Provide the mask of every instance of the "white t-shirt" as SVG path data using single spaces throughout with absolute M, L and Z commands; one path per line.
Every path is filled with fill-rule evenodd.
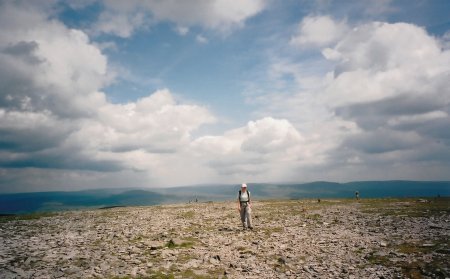
M 248 202 L 249 200 L 248 191 L 241 191 L 240 200 L 239 198 L 240 202 Z

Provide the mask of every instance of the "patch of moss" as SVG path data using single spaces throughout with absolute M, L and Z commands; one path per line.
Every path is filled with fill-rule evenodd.
M 190 269 L 186 270 L 185 270 L 177 274 L 178 275 L 182 278 L 202 279 L 218 278 L 221 275 L 223 275 L 224 271 L 223 269 L 214 270 L 212 271 L 208 271 L 208 274 L 206 275 L 198 274 L 194 271 Z M 225 278 L 227 277 L 222 277 Z
M 131 238 L 130 242 L 135 243 L 145 239 L 144 235 L 140 234 L 138 235 L 136 235 L 132 240 Z
M 371 254 L 366 257 L 366 258 L 368 262 L 372 265 L 377 265 L 390 266 L 391 264 L 390 260 L 389 262 L 389 257 L 384 255 Z
M 410 243 L 406 242 L 392 247 L 399 253 L 412 255 L 432 254 L 433 256 L 431 262 L 417 261 L 411 261 L 404 259 L 391 260 L 391 256 L 389 253 L 388 255 L 373 253 L 365 257 L 369 264 L 374 265 L 382 265 L 391 268 L 399 268 L 402 272 L 405 278 L 421 278 L 425 277 L 438 278 L 446 278 L 450 275 L 447 271 L 448 261 L 446 254 L 434 253 L 440 249 L 445 249 L 448 245 L 448 239 L 447 241 L 443 235 L 442 239 L 434 241 L 431 246 L 423 246 L 423 243 Z
M 183 241 L 180 243 L 179 244 L 174 242 L 171 238 L 164 246 L 170 249 L 185 248 L 189 248 L 193 247 L 195 243 L 192 241 Z
M 182 278 L 203 279 L 208 279 L 217 278 L 225 273 L 223 269 L 211 270 L 209 270 L 207 274 L 200 274 L 195 272 L 195 270 L 189 269 L 186 270 L 180 271 L 169 270 L 167 271 L 160 270 L 155 272 L 151 275 L 144 278 L 153 279 L 169 279 Z M 221 278 L 225 278 L 227 277 L 223 277 Z
M 368 199 L 360 201 L 360 203 L 363 207 L 363 212 L 372 214 L 377 213 L 383 216 L 397 216 L 420 217 L 440 216 L 441 215 L 450 214 L 450 208 L 448 205 L 450 202 L 450 198 L 444 197 L 443 198 L 423 199 L 414 199 L 410 198 L 406 199 Z
M 192 211 L 186 211 L 179 214 L 179 218 L 186 219 L 193 219 L 195 216 L 195 212 L 191 210 Z
M 171 238 L 166 244 L 167 245 L 164 245 L 170 249 L 172 249 L 176 247 L 177 246 L 173 240 Z
M 152 279 L 175 279 L 175 275 L 171 273 L 169 274 L 159 273 L 150 277 Z
M 405 278 L 409 278 L 416 279 L 427 277 L 428 278 L 447 278 L 450 274 L 444 270 L 446 270 L 446 263 L 444 262 L 434 260 L 428 263 L 417 261 L 403 263 L 401 266 L 402 272 L 405 276 Z
M 35 220 L 46 217 L 50 217 L 57 216 L 58 214 L 54 212 L 38 212 L 36 213 L 26 214 L 12 215 L 8 215 L 0 216 L 0 223 L 4 223 L 12 221 L 23 220 Z
M 321 215 L 316 213 L 317 214 L 311 214 L 306 217 L 307 219 L 314 220 L 318 220 L 322 217 Z
M 281 233 L 285 230 L 281 227 L 268 227 L 263 229 L 264 233 L 267 237 L 271 236 L 274 233 Z

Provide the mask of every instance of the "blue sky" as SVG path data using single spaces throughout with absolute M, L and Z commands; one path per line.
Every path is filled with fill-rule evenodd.
M 225 33 L 205 29 L 197 25 L 190 26 L 187 34 L 181 35 L 176 31 L 177 23 L 169 21 L 161 22 L 155 25 L 138 28 L 129 37 L 123 38 L 108 34 L 103 34 L 94 38 L 101 42 L 113 42 L 117 48 L 105 50 L 110 63 L 126 70 L 128 76 L 123 76 L 119 73 L 115 83 L 103 89 L 111 101 L 119 103 L 133 101 L 161 88 L 168 88 L 180 97 L 209 106 L 216 113 L 240 124 L 251 116 L 249 112 L 254 108 L 242 99 L 243 94 L 248 90 L 248 83 L 263 83 L 261 90 L 272 91 L 270 83 L 266 81 L 266 70 L 272 62 L 270 57 L 276 55 L 286 57 L 291 61 L 298 62 L 312 60 L 319 60 L 321 55 L 319 49 L 300 51 L 285 45 L 295 31 L 299 22 L 302 18 L 311 14 L 318 15 L 325 14 L 339 20 L 344 19 L 350 22 L 363 22 L 369 20 L 377 20 L 395 23 L 400 21 L 416 24 L 425 28 L 431 35 L 442 36 L 450 27 L 449 18 L 450 4 L 446 1 L 436 1 L 431 4 L 422 2 L 398 1 L 391 3 L 387 1 L 364 1 L 360 3 L 353 1 L 342 2 L 330 0 L 327 4 L 311 1 L 285 1 L 281 4 L 268 2 L 261 12 L 245 20 L 244 26 Z M 61 14 L 60 19 L 71 27 L 78 28 L 91 24 L 102 11 L 102 5 L 98 2 L 78 11 L 70 8 L 64 9 L 71 14 Z M 203 37 L 208 41 L 202 44 L 196 39 L 197 35 Z M 379 14 L 376 9 L 382 9 Z
M 400 179 L 423 180 L 448 180 L 450 163 L 450 106 L 450 5 L 449 1 L 275 1 L 265 0 L 225 1 L 143 1 L 84 0 L 74 1 L 1 1 L 0 40 L 0 130 L 0 191 L 5 192 L 112 187 L 159 187 L 205 183 L 273 182 L 328 180 L 339 181 Z

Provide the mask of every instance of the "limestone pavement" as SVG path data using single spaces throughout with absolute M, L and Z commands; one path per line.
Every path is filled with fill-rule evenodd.
M 300 200 L 296 201 L 255 201 L 253 205 L 254 230 L 242 230 L 235 202 L 214 202 L 141 207 L 130 207 L 62 212 L 36 218 L 3 220 L 0 224 L 0 278 L 341 278 L 397 278 L 414 277 L 417 273 L 423 278 L 444 278 L 450 276 L 448 263 L 450 218 L 448 208 L 431 211 L 414 200 L 367 202 L 358 202 L 346 200 Z

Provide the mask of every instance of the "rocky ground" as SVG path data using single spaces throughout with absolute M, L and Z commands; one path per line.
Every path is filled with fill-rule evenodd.
M 450 211 L 450 198 L 424 200 L 405 199 L 335 200 L 255 201 L 253 207 L 254 231 L 243 231 L 240 225 L 236 204 L 231 202 L 198 203 L 143 207 L 114 208 L 0 218 L 0 278 L 446 278 L 450 277 L 449 257 Z

